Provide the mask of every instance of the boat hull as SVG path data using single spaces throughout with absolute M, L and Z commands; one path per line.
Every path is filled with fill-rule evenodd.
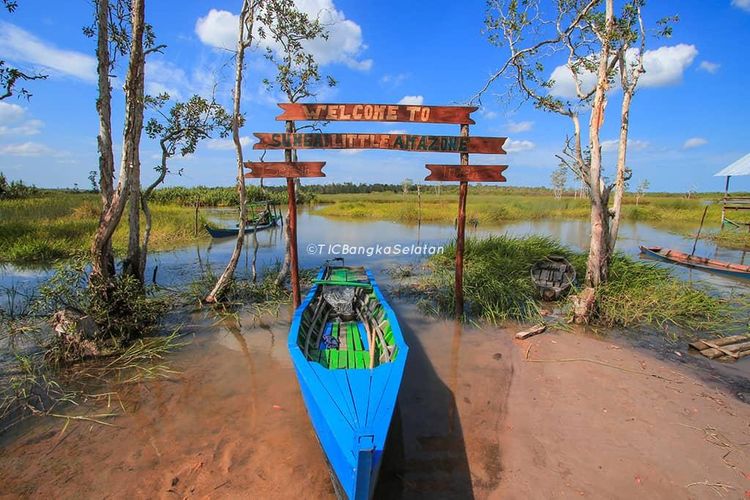
M 357 500 L 365 500 L 372 497 L 378 477 L 385 445 L 396 404 L 408 351 L 395 316 L 376 284 L 371 273 L 367 271 L 369 281 L 390 322 L 398 355 L 391 361 L 371 368 L 333 369 L 311 360 L 299 343 L 299 336 L 304 311 L 309 307 L 316 296 L 320 285 L 314 285 L 296 312 L 290 330 L 288 346 L 303 398 L 309 417 L 330 469 L 334 487 L 339 497 Z M 322 270 L 317 279 L 324 277 Z
M 205 226 L 209 234 L 214 238 L 236 237 L 239 233 L 239 228 L 213 228 L 209 226 Z M 278 226 L 278 221 L 275 219 L 274 221 L 264 224 L 260 224 L 256 226 L 250 225 L 246 226 L 245 232 L 246 234 L 264 230 Z
M 641 253 L 647 256 L 663 261 L 681 265 L 734 278 L 746 280 L 750 279 L 750 267 L 727 263 L 701 257 L 695 257 L 685 253 L 659 247 L 650 247 L 640 246 Z M 748 268 L 747 270 L 741 268 Z

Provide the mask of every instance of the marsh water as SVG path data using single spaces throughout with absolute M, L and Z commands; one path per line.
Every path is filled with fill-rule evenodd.
M 298 219 L 298 248 L 301 268 L 316 268 L 330 258 L 343 257 L 347 264 L 354 263 L 369 267 L 378 273 L 391 264 L 417 263 L 455 238 L 455 227 L 451 224 L 407 224 L 377 220 L 332 218 L 316 215 L 312 210 L 301 210 Z M 177 286 L 191 282 L 205 272 L 220 273 L 230 256 L 234 246 L 234 237 L 220 239 L 206 239 L 194 245 L 167 252 L 151 253 L 145 275 L 163 286 Z M 576 250 L 588 248 L 589 224 L 587 220 L 542 219 L 491 226 L 467 226 L 467 237 L 503 234 L 520 236 L 532 234 L 549 236 Z M 684 235 L 684 228 L 657 227 L 641 222 L 622 221 L 618 243 L 618 250 L 631 255 L 639 255 L 639 245 L 668 247 L 690 252 L 694 241 Z M 285 241 L 282 226 L 258 232 L 257 268 L 261 270 L 277 264 L 283 259 Z M 48 269 L 28 269 L 8 265 L 0 267 L 0 287 L 27 291 L 53 272 Z M 735 280 L 678 266 L 668 266 L 681 278 L 714 286 L 720 289 L 730 289 L 742 285 Z M 746 263 L 745 252 L 721 248 L 707 240 L 698 240 L 695 254 L 729 262 Z M 221 225 L 230 226 L 234 223 L 235 211 L 230 209 L 208 209 L 203 212 L 208 219 Z M 248 235 L 238 270 L 239 275 L 249 275 L 253 251 L 253 235 Z M 5 300 L 0 293 L 0 302 Z
M 118 398 L 105 409 L 70 409 L 74 412 L 118 412 L 112 427 L 78 421 L 61 433 L 61 419 L 32 419 L 1 438 L 0 496 L 73 498 L 88 497 L 177 497 L 258 498 L 328 498 L 334 496 L 325 461 L 308 420 L 286 348 L 290 310 L 284 306 L 275 314 L 256 318 L 246 311 L 222 320 L 204 310 L 191 313 L 182 321 L 190 343 L 171 354 L 168 360 L 175 373 L 167 379 L 138 384 L 97 387 L 97 391 L 115 391 Z M 411 350 L 377 496 L 383 498 L 486 497 L 499 486 L 501 472 L 499 433 L 512 376 L 512 366 L 504 361 L 513 354 L 512 335 L 498 335 L 498 331 L 427 317 L 409 300 L 390 297 Z M 442 224 L 408 225 L 381 221 L 329 219 L 304 211 L 299 216 L 299 243 L 301 267 L 312 268 L 335 256 L 370 267 L 386 288 L 390 279 L 383 269 L 392 264 L 418 262 L 454 237 L 454 226 Z M 192 247 L 151 255 L 149 273 L 161 285 L 178 287 L 206 271 L 221 272 L 235 242 L 231 238 L 204 242 Z M 576 249 L 586 248 L 588 236 L 587 221 L 542 220 L 468 229 L 469 236 L 538 234 L 551 236 Z M 640 244 L 666 246 L 690 251 L 693 241 L 664 229 L 626 221 L 621 230 L 619 250 L 636 255 Z M 283 259 L 284 239 L 281 227 L 257 233 L 259 270 Z M 4 286 L 32 287 L 50 271 L 4 268 L 0 280 Z M 730 279 L 675 267 L 678 276 L 724 290 L 743 285 Z M 700 241 L 696 253 L 740 263 L 742 254 Z M 209 217 L 230 225 L 232 211 L 214 210 Z M 239 272 L 248 274 L 252 253 L 244 252 Z M 721 376 L 715 371 L 706 371 L 706 376 Z M 741 367 L 736 377 L 746 375 Z

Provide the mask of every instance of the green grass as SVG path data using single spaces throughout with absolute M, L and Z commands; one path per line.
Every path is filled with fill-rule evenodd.
M 580 282 L 585 272 L 586 255 L 569 250 L 550 238 L 535 236 L 521 237 L 494 236 L 482 239 L 467 239 L 465 250 L 464 291 L 467 316 L 495 323 L 501 323 L 508 320 L 525 321 L 537 321 L 541 319 L 537 292 L 530 278 L 530 270 L 534 263 L 548 255 L 556 254 L 566 256 L 576 268 Z M 633 260 L 623 255 L 617 255 L 613 260 L 609 282 L 598 290 L 598 309 L 596 321 L 600 325 L 629 327 L 640 325 L 665 327 L 672 326 L 689 330 L 699 330 L 726 325 L 730 318 L 730 306 L 726 302 L 672 276 L 669 271 L 652 264 Z M 416 291 L 426 296 L 422 302 L 438 314 L 447 315 L 452 313 L 454 301 L 453 289 L 455 248 L 451 244 L 443 254 L 432 257 L 429 261 L 430 273 L 419 280 Z
M 718 231 L 712 231 L 704 235 L 704 238 L 712 241 L 718 245 L 728 248 L 743 250 L 747 250 L 750 249 L 750 232 L 743 228 L 741 229 L 725 228 L 724 230 Z
M 467 202 L 467 219 L 490 225 L 512 221 L 556 218 L 583 219 L 590 217 L 589 199 L 566 196 L 559 200 L 554 198 L 551 193 L 541 192 L 518 193 L 514 191 L 494 190 L 471 187 Z M 420 215 L 418 198 L 416 194 L 387 193 L 318 195 L 318 201 L 324 204 L 316 210 L 317 214 L 333 217 L 354 218 L 372 218 L 406 223 L 417 222 Z M 714 196 L 686 199 L 675 196 L 657 195 L 643 197 L 637 207 L 634 197 L 627 196 L 623 208 L 623 220 L 671 224 L 675 223 L 687 226 L 684 231 L 697 230 L 705 204 L 717 200 Z M 453 192 L 444 192 L 438 195 L 432 189 L 426 190 L 421 197 L 421 218 L 423 222 L 435 222 L 452 223 L 457 215 L 457 194 Z M 708 225 L 720 219 L 720 205 L 711 204 L 707 214 Z
M 68 193 L 56 191 L 48 191 L 36 197 L 0 201 L 0 262 L 22 264 L 45 264 L 88 252 L 98 222 L 100 202 L 99 195 L 88 193 Z M 153 229 L 149 248 L 155 251 L 171 249 L 195 241 L 194 230 L 194 211 L 188 207 L 170 206 L 153 204 Z M 121 254 L 127 247 L 127 213 L 113 239 L 114 250 Z M 203 221 L 199 221 L 199 238 L 208 237 L 203 227 Z

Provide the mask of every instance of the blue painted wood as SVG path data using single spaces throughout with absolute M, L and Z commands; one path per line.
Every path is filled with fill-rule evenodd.
M 315 283 L 295 313 L 292 322 L 288 339 L 288 346 L 311 422 L 334 476 L 334 482 L 348 499 L 367 500 L 373 495 L 388 431 L 395 407 L 408 353 L 408 347 L 405 342 L 395 314 L 378 287 L 373 275 L 367 270 L 367 275 L 377 299 L 383 306 L 390 323 L 397 351 L 396 360 L 381 364 L 374 369 L 364 368 L 330 369 L 315 361 L 307 360 L 298 344 L 298 338 L 302 314 L 316 296 L 319 286 Z M 364 327 L 360 324 L 358 328 L 362 337 L 364 346 L 368 347 Z M 322 269 L 316 279 L 321 280 L 326 270 Z

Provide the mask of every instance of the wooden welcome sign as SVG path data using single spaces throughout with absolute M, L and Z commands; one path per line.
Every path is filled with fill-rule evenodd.
M 325 177 L 325 174 L 321 171 L 326 162 L 244 162 L 245 167 L 251 169 L 251 172 L 245 174 L 245 178 L 297 178 L 320 177 Z
M 453 124 L 460 125 L 460 136 L 397 134 L 338 133 L 254 133 L 259 140 L 253 147 L 257 150 L 285 150 L 286 162 L 246 162 L 245 166 L 250 169 L 247 178 L 286 178 L 289 209 L 288 229 L 290 249 L 290 265 L 294 305 L 299 307 L 300 299 L 296 230 L 296 202 L 294 178 L 325 177 L 322 169 L 326 162 L 292 162 L 292 151 L 302 149 L 373 149 L 433 153 L 460 153 L 460 165 L 438 164 L 425 165 L 430 172 L 425 181 L 460 182 L 457 224 L 455 290 L 455 312 L 458 317 L 463 316 L 463 258 L 468 182 L 505 182 L 506 178 L 502 175 L 508 165 L 469 165 L 469 154 L 507 154 L 503 148 L 506 138 L 494 137 L 470 137 L 468 127 L 476 122 L 469 116 L 479 108 L 471 106 L 433 106 L 389 104 L 278 103 L 283 112 L 275 120 L 287 121 L 287 130 L 294 130 L 292 121 L 355 121 Z
M 445 124 L 472 124 L 476 122 L 468 116 L 479 108 L 475 107 L 457 106 L 388 105 L 384 104 L 313 104 L 281 103 L 277 105 L 284 111 L 281 115 L 277 116 L 275 120 L 342 121 L 368 121 L 391 122 L 436 123 Z
M 378 134 L 316 133 L 253 133 L 261 141 L 254 145 L 254 149 L 383 149 L 419 152 L 505 154 L 502 148 L 505 138 L 396 134 Z
M 506 178 L 501 173 L 509 167 L 506 165 L 441 165 L 429 164 L 425 166 L 431 173 L 424 179 L 428 181 L 441 181 L 448 182 L 452 181 L 467 182 L 505 182 Z

